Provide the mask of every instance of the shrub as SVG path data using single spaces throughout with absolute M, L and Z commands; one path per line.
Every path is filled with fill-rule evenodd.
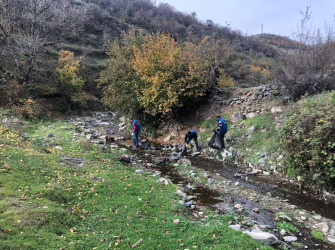
M 15 112 L 27 119 L 38 119 L 46 115 L 45 110 L 42 106 L 35 101 L 31 99 L 27 99 L 29 100 L 20 100 L 18 104 L 13 107 L 14 112 Z
M 92 146 L 91 142 L 84 137 L 82 137 L 79 139 L 79 143 L 80 147 L 86 150 L 91 150 Z
M 316 190 L 335 190 L 335 116 L 334 112 L 335 104 L 332 100 L 333 94 L 309 98 L 305 98 L 297 108 L 290 114 L 286 118 L 281 130 L 282 135 L 281 144 L 282 148 L 287 152 L 286 163 L 286 170 L 289 175 L 293 176 L 300 177 L 304 186 L 308 186 Z

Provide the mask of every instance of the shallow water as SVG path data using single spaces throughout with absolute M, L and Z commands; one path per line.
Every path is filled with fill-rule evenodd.
M 192 166 L 203 169 L 214 174 L 218 174 L 234 182 L 238 181 L 240 185 L 264 194 L 270 192 L 272 196 L 284 198 L 291 204 L 308 211 L 312 211 L 330 219 L 335 219 L 335 208 L 334 204 L 327 204 L 308 195 L 303 193 L 295 186 L 291 183 L 282 182 L 270 176 L 249 176 L 247 181 L 243 178 L 235 178 L 235 173 L 240 169 L 236 166 L 232 165 L 224 165 L 220 162 L 200 157 L 191 157 Z M 231 209 L 231 204 L 239 203 L 243 206 L 243 210 L 247 212 L 247 216 L 261 225 L 267 225 L 268 229 L 274 228 L 276 223 L 275 216 L 271 211 L 264 209 L 256 203 L 245 198 L 230 194 L 225 194 L 200 186 L 196 186 L 194 190 L 189 190 L 186 194 L 196 196 L 197 205 L 206 206 L 214 211 L 220 209 L 224 211 Z M 299 225 L 293 224 L 299 229 L 299 233 L 290 233 L 297 237 L 299 242 L 303 244 L 302 250 L 305 246 L 309 249 L 333 249 L 335 247 L 312 237 L 309 230 Z M 188 184 L 188 180 L 178 174 L 173 166 L 165 164 L 161 164 L 153 169 L 160 172 L 162 177 L 168 177 L 173 183 L 184 187 Z M 155 151 L 149 151 L 136 150 L 126 147 L 145 161 L 153 163 L 154 156 L 161 156 L 163 152 L 159 150 Z M 278 232 L 273 232 L 279 238 L 283 238 Z M 254 212 L 255 207 L 259 209 L 259 212 Z M 273 246 L 276 248 L 282 248 L 279 246 Z M 149 152 L 150 156 L 145 154 Z

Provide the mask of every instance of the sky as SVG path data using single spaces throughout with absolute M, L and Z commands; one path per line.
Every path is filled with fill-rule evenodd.
M 253 35 L 262 33 L 268 33 L 290 37 L 294 37 L 294 33 L 297 32 L 297 28 L 303 17 L 301 13 L 306 11 L 308 5 L 311 11 L 311 18 L 309 22 L 310 27 L 314 30 L 319 29 L 322 31 L 334 24 L 335 6 L 335 0 L 156 0 L 156 4 L 163 3 L 167 3 L 175 8 L 175 10 L 188 14 L 195 12 L 197 17 L 201 21 L 211 20 L 216 24 L 223 26 L 229 26 L 234 30 L 238 30 L 244 35 Z

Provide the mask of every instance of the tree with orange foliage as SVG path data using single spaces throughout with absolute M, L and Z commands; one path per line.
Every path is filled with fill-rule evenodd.
M 142 46 L 133 49 L 134 51 L 133 57 L 130 63 L 138 76 L 140 81 L 135 81 L 135 87 L 138 100 L 140 104 L 148 114 L 155 116 L 159 114 L 165 116 L 173 112 L 175 108 L 182 107 L 187 101 L 199 96 L 203 96 L 206 89 L 205 75 L 201 64 L 200 55 L 192 52 L 191 47 L 187 44 L 179 44 L 172 39 L 169 35 L 163 34 L 158 34 L 154 36 L 147 35 Z
M 113 110 L 137 116 L 156 118 L 162 118 L 178 114 L 181 108 L 193 104 L 210 89 L 217 86 L 230 86 L 234 84 L 233 80 L 223 70 L 231 54 L 227 46 L 222 46 L 223 44 L 216 43 L 207 39 L 197 45 L 187 42 L 180 42 L 176 41 L 168 34 L 162 34 L 158 33 L 153 35 L 136 34 L 132 31 L 127 34 L 123 34 L 123 41 L 115 41 L 109 45 L 108 53 L 109 57 L 106 69 L 102 71 L 98 80 L 100 86 L 103 90 L 103 102 Z

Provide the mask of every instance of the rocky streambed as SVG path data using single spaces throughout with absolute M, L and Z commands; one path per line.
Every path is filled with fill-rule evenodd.
M 204 216 L 204 209 L 212 209 L 215 213 L 231 215 L 230 227 L 248 234 L 255 239 L 261 240 L 278 249 L 334 249 L 335 235 L 335 217 L 333 204 L 326 204 L 321 201 L 316 200 L 300 191 L 293 185 L 252 170 L 244 169 L 236 165 L 219 162 L 211 157 L 189 151 L 186 155 L 181 153 L 182 145 L 177 144 L 167 145 L 152 144 L 147 141 L 143 143 L 143 149 L 137 150 L 131 147 L 131 141 L 124 140 L 129 137 L 127 130 L 128 125 L 124 119 L 118 119 L 114 113 L 97 113 L 92 115 L 72 118 L 71 121 L 77 128 L 76 138 L 85 138 L 91 142 L 113 150 L 128 149 L 120 159 L 123 163 L 135 168 L 140 175 L 143 171 L 151 171 L 153 175 L 161 176 L 159 181 L 164 185 L 168 185 L 172 182 L 179 186 L 176 192 L 180 197 L 180 203 L 186 206 L 193 216 L 200 219 Z M 311 234 L 312 231 L 322 233 L 323 240 L 313 238 Z M 106 135 L 110 142 L 106 145 Z

